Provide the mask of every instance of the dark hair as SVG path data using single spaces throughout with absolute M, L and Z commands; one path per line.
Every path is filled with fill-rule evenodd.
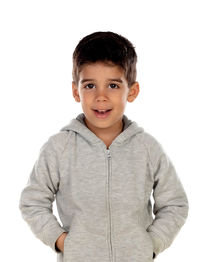
M 136 78 L 136 69 L 137 55 L 134 48 L 132 44 L 129 40 L 122 36 L 118 34 L 109 31 L 105 32 L 98 31 L 100 32 L 95 32 L 86 36 L 80 40 L 74 51 L 73 56 L 73 66 L 72 77 L 74 82 L 78 85 L 79 78 L 79 74 L 84 64 L 90 64 L 95 62 L 100 61 L 107 63 L 111 62 L 116 65 L 120 66 L 124 71 L 125 76 L 129 87 L 135 82 Z

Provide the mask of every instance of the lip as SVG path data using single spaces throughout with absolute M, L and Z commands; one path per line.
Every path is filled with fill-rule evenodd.
M 105 109 L 101 108 L 103 109 L 94 108 L 93 110 L 99 110 L 99 111 L 103 110 L 101 111 L 106 110 L 112 110 L 112 108 L 103 108 Z
M 111 108 L 110 110 L 108 109 L 100 109 L 102 110 L 109 110 L 109 111 L 103 114 L 102 113 L 98 113 L 98 112 L 94 110 L 101 110 L 99 109 L 93 109 L 95 116 L 100 119 L 104 119 L 107 118 L 110 114 L 112 110 Z

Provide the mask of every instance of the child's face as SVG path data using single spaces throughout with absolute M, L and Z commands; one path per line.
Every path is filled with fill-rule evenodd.
M 81 102 L 82 108 L 86 118 L 86 123 L 88 123 L 93 129 L 106 128 L 117 126 L 121 123 L 122 125 L 122 118 L 125 110 L 126 102 L 131 102 L 137 97 L 139 90 L 139 85 L 137 82 L 128 89 L 128 84 L 125 78 L 124 74 L 124 70 L 119 67 L 115 65 L 109 65 L 102 62 L 94 62 L 96 63 L 88 64 L 84 65 L 79 75 L 79 79 L 78 86 L 72 81 L 72 89 L 74 98 L 77 102 Z M 100 115 L 95 112 L 95 109 L 102 110 L 112 109 L 109 113 L 104 115 Z M 113 130 L 112 128 L 108 130 Z

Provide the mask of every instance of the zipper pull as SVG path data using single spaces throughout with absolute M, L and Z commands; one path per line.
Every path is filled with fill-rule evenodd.
M 105 150 L 107 151 L 107 154 L 108 158 L 111 158 L 110 150 L 109 149 Z

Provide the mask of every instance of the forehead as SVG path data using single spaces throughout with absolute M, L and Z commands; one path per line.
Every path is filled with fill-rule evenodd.
M 81 67 L 79 75 L 80 78 L 94 76 L 99 77 L 97 76 L 106 77 L 120 77 L 124 78 L 124 71 L 121 67 L 110 62 L 108 63 L 107 63 L 99 61 L 94 63 L 85 64 Z

